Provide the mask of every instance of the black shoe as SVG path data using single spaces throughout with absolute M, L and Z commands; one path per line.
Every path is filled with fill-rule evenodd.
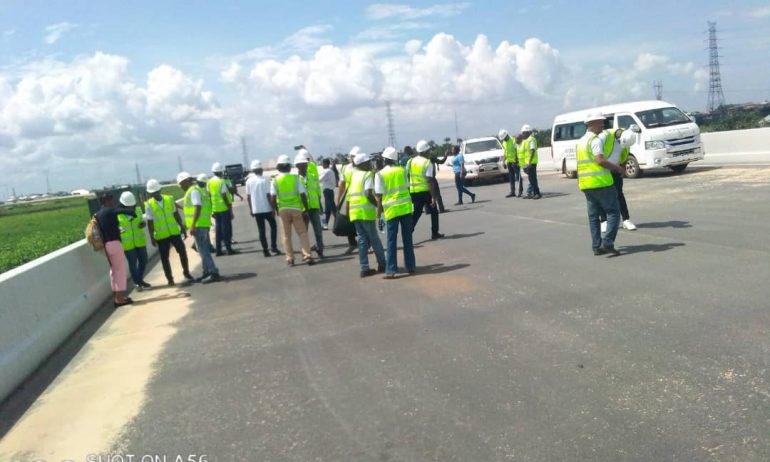
M 140 281 L 138 284 L 139 287 L 146 288 L 151 288 L 152 286 L 148 283 L 144 281 Z
M 522 198 L 522 192 L 519 192 L 517 197 Z
M 618 250 L 613 247 L 615 246 L 603 246 L 598 249 L 604 254 L 610 254 L 613 256 L 618 256 L 621 254 Z
M 409 269 L 411 270 L 407 270 L 407 273 L 411 275 L 414 275 L 416 273 L 416 269 Z
M 227 255 L 235 255 L 240 253 L 239 251 L 232 249 L 228 249 L 227 251 Z
M 186 272 L 183 274 L 185 279 L 190 282 L 194 282 L 197 280 L 188 272 Z
M 600 247 L 596 248 L 593 248 L 593 253 L 596 257 L 597 256 L 605 255 L 607 253 Z
M 322 259 L 324 258 L 323 250 L 317 249 L 315 250 L 319 258 Z
M 172 279 L 173 280 L 168 280 L 168 281 L 167 285 L 170 286 L 174 286 L 175 284 L 174 280 Z
M 475 203 L 476 195 L 477 194 L 473 194 L 471 195 L 472 203 Z
M 440 233 L 436 233 L 431 236 L 431 240 L 435 240 L 440 239 L 445 237 L 445 235 Z
M 541 194 L 538 194 L 534 195 L 533 199 L 536 200 L 541 199 L 542 195 L 541 197 Z
M 201 283 L 208 283 L 220 281 L 222 279 L 220 275 L 217 273 L 211 273 L 207 275 L 206 276 L 206 277 L 202 279 Z
M 219 257 L 225 255 L 223 252 L 219 251 L 218 250 L 215 254 L 215 256 Z
M 270 257 L 272 256 L 270 252 L 266 250 L 264 251 L 263 252 L 264 257 Z
M 308 266 L 312 266 L 316 264 L 316 262 L 313 258 L 309 258 L 304 260 L 305 262 Z
M 127 298 L 125 302 L 121 303 L 115 302 L 114 303 L 115 308 L 121 307 L 127 305 L 133 304 L 134 303 L 132 299 L 128 298 Z
M 317 247 L 318 246 L 314 245 L 313 246 L 312 245 L 310 249 L 312 253 L 312 251 L 317 251 Z
M 534 197 L 530 194 L 529 194 L 525 196 L 524 195 L 523 199 L 531 199 Z
M 455 206 L 460 206 L 464 204 L 462 202 L 458 202 L 453 204 Z
M 507 198 L 513 197 L 516 197 L 514 193 L 510 193 L 505 196 Z
M 383 264 L 378 264 L 377 271 L 378 273 L 382 273 L 385 272 L 385 265 Z
M 273 254 L 274 255 L 281 255 L 281 253 L 276 247 L 275 249 L 271 249 L 271 251 Z
M 377 274 L 377 271 L 372 269 L 368 269 L 366 270 L 362 270 L 360 273 L 360 277 L 363 278 Z

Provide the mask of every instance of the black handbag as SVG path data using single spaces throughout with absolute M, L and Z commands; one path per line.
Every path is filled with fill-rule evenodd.
M 346 203 L 346 190 L 341 196 L 342 198 L 339 204 L 337 204 L 337 212 L 332 230 L 333 234 L 340 237 L 346 237 L 351 235 L 355 235 L 355 228 L 352 222 L 350 221 L 348 216 L 342 213 L 343 210 Z

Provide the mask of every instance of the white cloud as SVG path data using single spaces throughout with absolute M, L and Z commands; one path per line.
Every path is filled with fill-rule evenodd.
M 753 9 L 749 12 L 749 16 L 753 17 L 754 18 L 762 18 L 769 17 L 770 15 L 770 5 L 765 5 Z
M 16 32 L 16 30 L 14 29 L 7 29 L 2 32 L 3 37 L 9 37 L 13 36 Z
M 424 8 L 413 7 L 405 4 L 372 4 L 366 10 L 366 15 L 369 19 L 376 20 L 390 19 L 411 20 L 422 18 L 452 17 L 463 13 L 471 5 L 467 1 L 460 3 L 452 3 L 438 4 Z
M 62 22 L 50 25 L 45 28 L 46 35 L 44 37 L 44 42 L 50 45 L 55 43 L 63 37 L 64 35 L 78 27 L 78 24 L 75 24 L 67 22 Z
M 406 42 L 404 46 L 404 51 L 410 56 L 414 55 L 415 54 L 421 49 L 422 45 L 422 41 L 413 39 Z

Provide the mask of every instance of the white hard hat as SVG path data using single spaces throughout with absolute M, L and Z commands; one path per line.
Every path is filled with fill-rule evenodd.
M 307 152 L 306 150 L 302 149 L 296 155 L 294 159 L 294 164 L 296 165 L 297 164 L 308 163 L 308 159 L 306 154 Z
M 136 199 L 133 193 L 129 191 L 124 191 L 121 195 L 119 199 L 120 203 L 125 206 L 128 207 L 132 207 L 136 205 Z
M 196 178 L 197 182 L 199 182 L 204 183 L 208 181 L 208 175 L 205 173 L 200 173 Z
M 281 165 L 283 164 L 290 165 L 291 163 L 289 157 L 286 155 L 279 155 L 276 162 L 277 165 Z
M 161 186 L 159 182 L 155 179 L 151 179 L 147 181 L 146 186 L 146 191 L 149 193 L 153 193 L 157 192 L 161 190 Z
M 621 146 L 625 148 L 631 147 L 635 143 L 637 138 L 636 134 L 632 131 L 628 130 L 624 130 L 620 138 Z
M 531 132 L 532 130 L 529 124 L 524 124 L 521 129 L 521 132 Z
M 604 116 L 599 112 L 596 112 L 592 113 L 588 113 L 584 119 L 584 123 L 588 124 L 589 123 L 594 121 L 603 120 L 604 120 Z
M 361 152 L 361 150 L 359 146 L 353 146 L 350 151 L 349 154 L 350 156 L 354 156 L 359 153 Z
M 385 160 L 386 159 L 394 161 L 394 162 L 398 160 L 398 154 L 395 148 L 390 146 L 386 148 L 385 148 L 383 152 L 382 151 L 382 156 Z
M 422 153 L 427 151 L 431 148 L 430 147 L 427 141 L 423 140 L 419 140 L 417 143 L 415 148 L 418 153 Z
M 370 161 L 370 157 L 369 154 L 360 152 L 355 155 L 354 160 L 354 164 L 357 166 L 369 161 Z
M 506 138 L 508 135 L 507 131 L 505 129 L 501 129 L 498 134 L 498 138 L 501 140 Z
M 310 152 L 305 148 L 298 149 L 297 156 L 302 155 L 306 158 L 309 159 L 311 158 Z
M 194 178 L 193 177 L 190 173 L 183 171 L 178 174 L 176 178 L 177 183 L 180 184 L 185 180 L 190 179 Z
M 220 162 L 216 162 L 212 165 L 211 170 L 214 173 L 220 173 L 224 172 L 224 168 L 222 164 Z
M 250 165 L 250 169 L 253 170 L 262 168 L 262 165 L 260 160 L 253 160 Z

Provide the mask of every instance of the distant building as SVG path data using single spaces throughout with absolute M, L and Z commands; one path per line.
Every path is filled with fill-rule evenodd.
M 82 196 L 89 195 L 93 194 L 88 190 L 84 189 L 79 189 L 71 192 L 70 194 L 74 196 Z

